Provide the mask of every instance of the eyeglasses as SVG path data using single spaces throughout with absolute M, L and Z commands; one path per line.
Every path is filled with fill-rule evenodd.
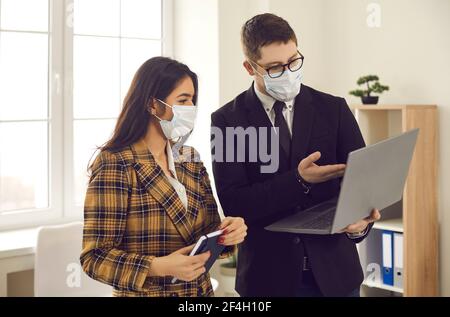
M 296 52 L 300 55 L 299 57 L 292 60 L 288 63 L 280 65 L 276 65 L 268 68 L 263 67 L 257 63 L 252 61 L 252 63 L 253 63 L 260 67 L 264 69 L 271 78 L 277 78 L 282 76 L 287 68 L 288 69 L 292 72 L 298 71 L 302 66 L 304 61 L 304 56 L 298 51 Z

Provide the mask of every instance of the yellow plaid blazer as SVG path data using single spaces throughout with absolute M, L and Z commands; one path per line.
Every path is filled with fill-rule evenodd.
M 83 249 L 80 258 L 83 270 L 93 279 L 112 285 L 114 296 L 213 296 L 209 274 L 204 274 L 192 282 L 179 281 L 171 284 L 172 277 L 148 277 L 149 270 L 154 257 L 165 256 L 181 248 L 195 243 L 201 235 L 214 231 L 220 224 L 220 219 L 207 172 L 201 161 L 193 162 L 186 160 L 186 152 L 194 154 L 194 150 L 188 146 L 182 148 L 184 154 L 175 164 L 178 179 L 185 186 L 188 200 L 187 211 L 162 170 L 156 163 L 143 139 L 119 152 L 102 151 L 95 159 L 86 195 L 84 209 Z M 227 247 L 220 257 L 228 257 L 235 251 L 235 247 Z

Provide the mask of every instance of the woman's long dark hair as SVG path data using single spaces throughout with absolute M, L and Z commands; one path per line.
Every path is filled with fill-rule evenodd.
M 103 145 L 97 148 L 102 151 L 105 150 L 112 152 L 118 151 L 132 144 L 145 136 L 150 120 L 150 115 L 148 111 L 148 105 L 156 98 L 164 101 L 176 87 L 181 80 L 187 77 L 191 78 L 194 86 L 193 104 L 197 104 L 198 88 L 198 82 L 197 75 L 188 68 L 188 66 L 172 59 L 164 57 L 153 57 L 145 62 L 137 71 L 133 78 L 131 85 L 125 98 L 124 98 L 122 110 L 118 118 L 112 137 Z

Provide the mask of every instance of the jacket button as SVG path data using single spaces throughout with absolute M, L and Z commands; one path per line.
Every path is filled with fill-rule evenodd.
M 170 296 L 174 297 L 178 297 L 178 294 L 175 292 L 174 292 L 170 294 L 172 295 Z
M 198 287 L 197 292 L 197 296 L 200 297 L 203 295 L 203 289 L 200 287 Z
M 293 240 L 294 245 L 295 244 L 299 244 L 300 242 L 300 238 L 299 237 L 295 237 Z

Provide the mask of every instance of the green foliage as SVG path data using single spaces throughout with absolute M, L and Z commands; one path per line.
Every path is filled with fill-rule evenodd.
M 358 90 L 353 90 L 349 92 L 352 95 L 358 97 L 363 97 L 365 95 L 365 91 L 360 89 L 356 89 Z
M 380 94 L 384 92 L 389 90 L 389 86 L 381 85 L 379 82 L 379 77 L 376 75 L 366 75 L 368 76 L 363 76 L 358 79 L 357 82 L 358 85 L 366 85 L 366 89 L 358 89 L 350 91 L 349 94 L 358 97 L 371 96 L 371 93 L 376 93 Z
M 362 85 L 372 81 L 378 81 L 379 79 L 380 78 L 376 75 L 369 75 L 361 77 L 360 77 L 357 82 L 358 85 Z
M 371 88 L 374 93 L 381 93 L 385 91 L 388 91 L 389 89 L 389 87 L 387 86 L 381 85 L 378 81 L 374 83 Z

